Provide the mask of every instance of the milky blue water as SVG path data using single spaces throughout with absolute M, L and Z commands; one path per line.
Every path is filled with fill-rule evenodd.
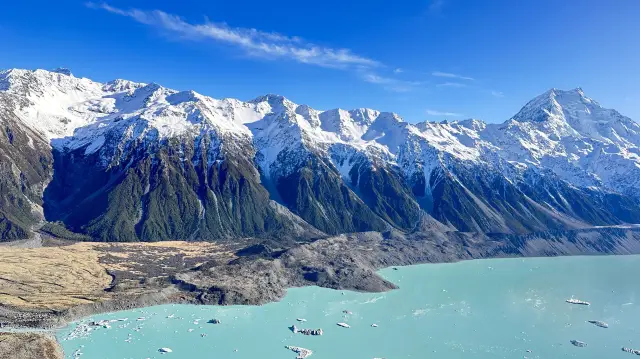
M 431 264 L 382 270 L 382 275 L 400 286 L 399 290 L 386 293 L 368 294 L 309 287 L 290 290 L 283 301 L 258 307 L 236 306 L 231 307 L 167 305 L 94 316 L 85 320 L 129 318 L 125 321 L 112 323 L 110 329 L 97 328 L 86 337 L 66 340 L 78 323 L 73 323 L 58 334 L 68 359 L 79 348 L 83 359 L 164 358 L 197 358 L 278 359 L 295 358 L 296 354 L 285 349 L 285 344 L 313 349 L 312 359 L 431 358 L 435 359 L 546 358 L 634 358 L 620 349 L 624 346 L 640 349 L 640 256 L 608 256 L 604 257 L 578 257 L 480 260 L 449 264 Z M 324 335 L 315 337 L 292 333 L 288 328 L 292 323 L 304 328 L 323 328 Z M 590 301 L 590 306 L 571 305 L 564 301 L 572 297 Z M 595 326 L 587 320 L 600 320 L 609 323 L 607 330 Z M 587 347 L 581 348 L 571 345 L 572 338 L 587 343 Z M 157 351 L 162 347 L 172 348 L 172 353 L 162 354 Z M 347 322 L 352 328 L 337 327 L 337 322 Z M 207 324 L 208 319 L 218 318 L 221 324 Z M 307 319 L 304 323 L 295 322 L 297 317 Z

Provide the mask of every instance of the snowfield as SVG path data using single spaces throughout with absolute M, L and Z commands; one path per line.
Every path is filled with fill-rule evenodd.
M 287 158 L 297 158 L 307 152 L 321 153 L 331 161 L 342 176 L 347 178 L 355 158 L 366 158 L 381 165 L 399 166 L 409 179 L 415 172 L 424 172 L 427 178 L 431 169 L 449 162 L 481 164 L 500 173 L 514 183 L 527 170 L 553 174 L 573 186 L 626 194 L 637 198 L 640 178 L 640 125 L 614 110 L 605 109 L 578 89 L 566 91 L 552 89 L 530 101 L 514 116 L 502 124 L 490 124 L 474 119 L 444 123 L 424 122 L 413 124 L 406 122 L 397 114 L 365 109 L 319 111 L 277 95 L 267 95 L 245 102 L 234 99 L 217 100 L 191 91 L 177 91 L 157 85 L 118 80 L 102 83 L 83 78 L 76 78 L 67 71 L 24 70 L 14 69 L 0 72 L 0 91 L 13 100 L 0 105 L 7 106 L 28 126 L 47 138 L 56 149 L 62 151 L 83 149 L 86 155 L 99 153 L 103 165 L 107 166 L 133 146 L 187 136 L 212 138 L 221 146 L 238 142 L 250 142 L 256 150 L 255 161 L 266 176 L 287 174 Z

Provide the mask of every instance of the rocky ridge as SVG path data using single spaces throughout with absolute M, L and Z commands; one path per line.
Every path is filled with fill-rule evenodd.
M 535 98 L 511 119 L 501 124 L 488 124 L 476 119 L 443 123 L 408 123 L 396 114 L 367 109 L 319 111 L 277 95 L 267 95 L 245 102 L 233 99 L 218 100 L 190 91 L 177 91 L 157 85 L 118 80 L 102 83 L 73 76 L 69 71 L 21 70 L 0 71 L 0 155 L 7 159 L 0 167 L 0 200 L 0 233 L 3 240 L 26 238 L 45 221 L 90 239 L 101 241 L 228 240 L 245 237 L 282 238 L 286 243 L 344 233 L 397 229 L 409 233 L 427 224 L 431 228 L 489 233 L 531 233 L 553 229 L 562 230 L 640 222 L 636 173 L 640 167 L 640 125 L 614 110 L 605 109 L 578 89 L 567 91 L 553 89 Z

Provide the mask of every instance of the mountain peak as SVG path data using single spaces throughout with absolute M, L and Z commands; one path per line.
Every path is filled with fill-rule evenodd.
M 521 122 L 543 122 L 556 121 L 565 122 L 570 119 L 576 120 L 578 118 L 584 120 L 595 111 L 603 110 L 600 104 L 585 95 L 583 89 L 579 87 L 569 90 L 562 90 L 553 88 L 536 97 L 525 105 L 512 119 Z
M 376 119 L 377 122 L 379 120 L 391 123 L 404 123 L 404 121 L 397 113 L 391 112 L 380 112 Z
M 55 69 L 51 72 L 62 74 L 68 76 L 73 76 L 71 72 L 68 68 L 60 67 L 59 67 Z
M 143 87 L 148 84 L 143 83 L 139 83 L 127 80 L 121 79 L 115 79 L 104 84 L 103 90 L 109 92 L 119 92 L 135 90 Z
M 639 143 L 640 136 L 640 126 L 629 118 L 622 115 L 615 110 L 602 107 L 598 102 L 586 96 L 581 88 L 577 88 L 570 90 L 560 90 L 554 88 L 535 98 L 528 103 L 507 123 L 513 125 L 521 131 L 527 132 L 533 129 L 546 133 L 549 138 L 556 140 L 569 137 L 576 139 L 589 138 L 608 143 L 613 143 L 625 146 Z
M 582 88 L 578 87 L 573 89 L 568 90 L 564 90 L 556 88 L 553 88 L 547 91 L 543 94 L 538 97 L 542 97 L 550 99 L 566 98 L 570 100 L 577 101 L 587 102 L 591 103 L 593 100 L 586 96 Z
M 456 121 L 452 124 L 456 124 L 469 129 L 476 131 L 484 130 L 485 129 L 487 125 L 484 121 L 477 119 L 473 118 L 469 118 L 464 120 Z
M 259 103 L 263 102 L 274 103 L 282 103 L 289 100 L 285 97 L 281 95 L 269 93 L 255 98 L 254 99 L 249 101 L 251 103 Z
M 0 71 L 0 91 L 5 91 L 9 90 L 18 82 L 20 82 L 20 79 L 26 77 L 32 72 L 28 70 L 18 69 L 9 69 Z
M 273 94 L 266 94 L 249 101 L 249 103 L 255 104 L 261 106 L 268 105 L 268 112 L 283 114 L 281 113 L 294 113 L 298 105 L 281 95 Z
M 94 94 L 98 92 L 102 84 L 93 81 L 85 78 L 77 78 L 72 75 L 61 72 L 50 71 L 41 69 L 32 70 L 20 69 L 8 69 L 10 70 L 0 71 L 0 90 L 17 95 L 28 97 L 32 100 L 36 98 L 47 98 L 51 99 L 57 97 L 54 102 L 56 106 L 61 105 L 61 97 L 66 97 L 67 100 L 71 99 L 70 94 L 74 93 L 78 96 L 91 93 Z

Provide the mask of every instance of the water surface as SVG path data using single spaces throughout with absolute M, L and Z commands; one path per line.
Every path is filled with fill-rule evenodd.
M 85 337 L 69 338 L 69 334 L 81 323 L 74 323 L 57 334 L 69 359 L 78 348 L 83 353 L 79 358 L 98 359 L 192 358 L 283 359 L 296 357 L 285 345 L 299 346 L 313 350 L 312 359 L 405 358 L 464 359 L 524 358 L 634 358 L 620 349 L 624 346 L 640 349 L 640 311 L 637 280 L 640 269 L 640 256 L 608 256 L 604 257 L 580 257 L 478 260 L 451 264 L 431 264 L 385 269 L 381 274 L 401 287 L 397 291 L 373 294 L 331 290 L 314 287 L 291 289 L 282 301 L 258 307 L 238 306 L 225 307 L 207 306 L 167 305 L 93 316 L 82 321 L 129 318 L 125 321 L 111 323 L 111 329 L 98 328 Z M 288 329 L 293 323 L 303 328 L 322 328 L 325 335 L 317 337 L 294 334 Z M 564 301 L 572 297 L 590 301 L 592 306 L 571 305 Z M 605 329 L 589 324 L 587 320 L 602 320 L 611 326 Z M 569 344 L 572 338 L 587 343 L 587 347 L 579 348 Z M 160 347 L 170 347 L 174 352 L 165 354 L 157 352 Z M 337 327 L 338 321 L 352 325 L 349 329 Z M 207 324 L 213 318 L 219 319 L 221 324 Z M 296 318 L 307 319 L 304 323 L 297 322 Z

